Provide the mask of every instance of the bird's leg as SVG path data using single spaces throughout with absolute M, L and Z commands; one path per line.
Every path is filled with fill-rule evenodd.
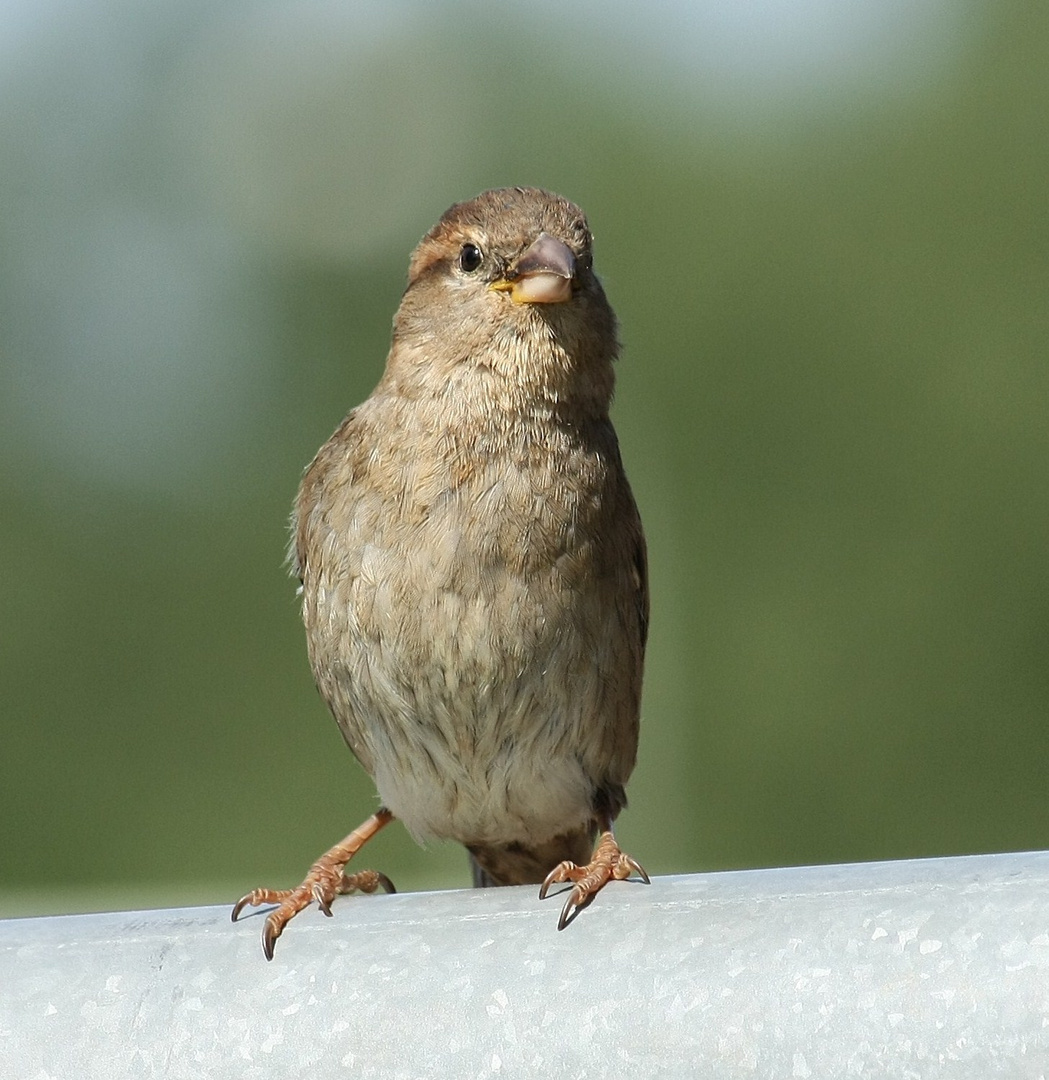
M 394 814 L 382 806 L 360 826 L 316 860 L 299 886 L 288 890 L 256 889 L 243 896 L 235 905 L 230 916 L 235 922 L 245 907 L 266 904 L 279 904 L 278 908 L 267 916 L 263 930 L 263 951 L 268 960 L 272 959 L 276 941 L 289 921 L 315 900 L 325 915 L 331 916 L 330 904 L 336 896 L 357 891 L 371 893 L 381 886 L 389 893 L 395 892 L 394 886 L 384 874 L 369 869 L 346 875 L 343 868 L 368 840 L 393 819 Z
M 636 872 L 646 884 L 651 883 L 647 873 L 637 861 L 621 850 L 613 834 L 611 819 L 607 813 L 603 813 L 598 820 L 600 831 L 589 865 L 581 866 L 567 860 L 562 862 L 547 875 L 540 889 L 539 898 L 544 900 L 551 885 L 570 881 L 575 883 L 563 907 L 558 924 L 558 930 L 564 929 L 579 910 L 586 906 L 601 889 L 611 880 L 625 880 Z

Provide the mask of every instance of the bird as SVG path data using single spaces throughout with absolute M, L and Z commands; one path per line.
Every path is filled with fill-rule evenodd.
M 327 916 L 337 894 L 395 890 L 384 873 L 345 869 L 364 843 L 396 818 L 421 842 L 434 838 L 456 840 L 469 851 L 475 887 L 540 884 L 540 900 L 558 883 L 571 883 L 557 926 L 565 928 L 609 881 L 649 876 L 612 833 L 636 759 L 649 606 L 645 536 L 609 414 L 619 349 L 616 318 L 593 268 L 593 236 L 583 210 L 562 196 L 535 187 L 505 187 L 450 206 L 412 253 L 384 372 L 372 394 L 346 416 L 306 469 L 294 504 L 290 561 L 299 583 L 309 659 L 316 684 L 352 752 L 374 781 L 381 806 L 371 817 L 313 863 L 299 887 L 253 890 L 236 902 L 233 921 L 249 906 L 276 904 L 263 926 L 263 951 L 268 960 L 288 921 L 314 901 Z

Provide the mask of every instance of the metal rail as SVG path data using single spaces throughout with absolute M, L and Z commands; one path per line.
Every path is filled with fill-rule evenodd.
M 1049 1076 L 1049 852 L 659 878 L 611 885 L 562 934 L 555 931 L 559 902 L 540 903 L 533 888 L 342 898 L 328 920 L 314 909 L 299 916 L 279 942 L 272 964 L 261 957 L 259 916 L 232 925 L 225 907 L 0 921 L 0 1076 L 14 1080 L 121 1080 L 131 1078 L 463 1077 L 609 1077 L 824 1078 L 871 1077 L 972 1078 Z

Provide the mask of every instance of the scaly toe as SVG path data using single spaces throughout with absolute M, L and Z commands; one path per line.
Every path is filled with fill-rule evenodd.
M 265 904 L 280 904 L 290 897 L 293 890 L 275 890 L 258 888 L 242 896 L 236 903 L 231 912 L 231 921 L 236 922 L 246 906 L 259 906 Z
M 337 890 L 339 894 L 346 894 L 356 892 L 371 894 L 381 887 L 388 895 L 397 892 L 390 878 L 383 873 L 372 870 L 363 870 L 350 875 L 344 873 Z

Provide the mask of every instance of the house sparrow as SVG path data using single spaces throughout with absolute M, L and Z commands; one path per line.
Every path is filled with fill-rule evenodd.
M 302 884 L 291 890 L 256 889 L 235 904 L 234 921 L 246 905 L 280 904 L 266 919 L 262 942 L 268 959 L 286 923 L 314 899 L 327 915 L 337 894 L 394 887 L 376 871 L 343 871 L 360 846 L 396 816 L 416 838 L 451 838 L 469 849 L 476 886 L 541 883 L 540 899 L 554 883 L 573 882 L 558 923 L 561 930 L 609 880 L 647 874 L 616 842 L 612 830 L 636 756 L 648 603 L 645 540 L 609 416 L 618 346 L 615 317 L 592 267 L 592 237 L 583 211 L 562 197 L 535 188 L 505 188 L 452 206 L 418 245 L 411 260 L 385 371 L 372 395 L 348 415 L 306 470 L 294 508 L 292 558 L 301 589 L 309 656 L 316 682 L 352 751 L 376 783 L 382 808 L 313 864 Z

